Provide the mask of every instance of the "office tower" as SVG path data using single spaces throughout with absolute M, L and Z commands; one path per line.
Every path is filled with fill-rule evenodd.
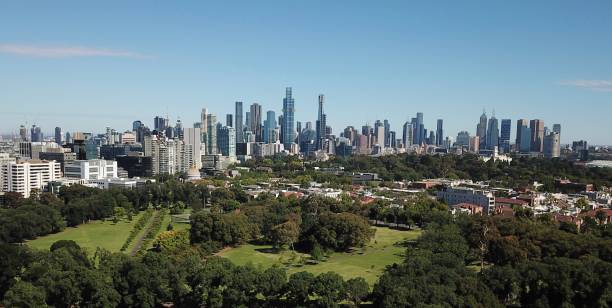
M 256 141 L 258 142 L 262 142 L 263 138 L 262 133 L 262 109 L 261 105 L 255 103 L 250 106 L 250 111 L 249 115 L 250 119 L 249 121 L 250 127 L 249 126 L 250 131 L 254 133 L 256 137 Z
M 226 156 L 232 156 L 232 157 L 236 155 L 236 150 L 235 129 L 232 127 L 224 126 L 219 129 L 218 134 L 218 144 L 221 155 Z
M 250 113 L 251 112 L 247 111 L 245 113 L 245 130 L 250 131 L 252 132 L 250 128 L 251 128 L 251 118 Z
M 295 133 L 295 104 L 294 100 L 292 96 L 292 88 L 287 86 L 286 91 L 286 95 L 283 101 L 283 109 L 282 138 L 282 142 L 286 149 L 290 149 L 296 138 Z
M 394 131 L 389 131 L 387 135 L 386 136 L 388 139 L 389 145 L 387 146 L 391 148 L 395 148 L 397 147 L 396 132 Z
M 201 128 L 184 128 L 184 135 L 183 139 L 185 146 L 191 146 L 192 162 L 192 166 L 189 167 L 194 167 L 199 170 L 202 166 L 201 154 L 203 154 L 202 150 L 201 133 Z
M 529 130 L 528 124 L 529 126 L 529 124 L 528 120 L 524 119 L 519 119 L 518 121 L 517 119 L 516 133 L 516 137 L 515 141 L 516 147 L 516 151 L 523 152 L 525 148 L 525 146 L 523 143 L 523 136 L 525 132 Z M 529 151 L 530 147 L 530 137 L 528 140 L 527 152 Z
M 62 144 L 62 131 L 60 127 L 55 127 L 55 142 L 60 145 Z
M 239 101 L 235 102 L 235 125 L 234 125 L 236 132 L 236 142 L 238 143 L 242 143 L 244 142 L 243 133 L 243 103 Z
M 323 148 L 324 142 L 327 136 L 325 131 L 327 126 L 327 120 L 326 115 L 324 112 L 324 95 L 320 94 L 318 97 L 318 115 L 316 123 L 316 135 L 317 149 L 320 150 Z
M 560 137 L 561 131 L 561 124 L 553 124 L 553 132 L 558 133 Z
M 460 147 L 468 147 L 470 143 L 470 137 L 469 132 L 465 131 L 460 131 L 457 136 L 456 139 L 456 145 Z
M 61 163 L 54 161 L 12 161 L 0 165 L 0 174 L 2 186 L 0 190 L 6 192 L 15 192 L 20 193 L 22 197 L 29 198 L 32 190 L 35 189 L 41 192 L 45 189 L 48 183 L 52 181 L 57 180 L 62 177 Z
M 544 121 L 543 121 L 539 119 L 535 119 L 530 121 L 531 143 L 531 151 L 534 152 L 542 152 L 543 150 L 544 132 Z
M 42 131 L 41 133 L 41 128 L 36 126 L 37 125 L 32 125 L 31 132 L 31 139 L 30 137 L 31 142 L 42 142 L 43 140 Z
M 74 142 L 73 141 L 71 134 L 68 132 L 66 132 L 65 136 L 65 140 L 66 144 L 70 144 Z
M 378 146 L 384 147 L 385 135 L 385 131 L 383 123 L 379 120 L 378 119 L 375 123 L 374 128 L 374 134 L 376 138 L 375 144 L 380 145 Z
M 384 146 L 387 147 L 391 147 L 390 132 L 390 124 L 388 120 L 386 118 L 383 122 L 384 130 Z
M 167 119 L 164 118 L 159 116 L 156 116 L 154 119 L 154 130 L 158 131 L 159 132 L 163 132 L 166 130 L 167 126 Z
M 443 121 L 442 119 L 438 119 L 437 122 L 437 127 L 436 132 L 435 143 L 437 146 L 441 146 L 442 145 L 444 140 L 443 131 Z
M 413 143 L 413 126 L 411 122 L 405 122 L 403 126 L 403 128 L 402 141 L 405 148 L 406 148 L 410 147 Z
M 487 116 L 485 111 L 483 109 L 483 113 L 480 117 L 479 122 L 477 125 L 477 129 L 476 134 L 479 138 L 480 143 L 481 143 L 480 147 L 483 148 L 486 146 L 487 136 Z
M 277 125 L 276 120 L 276 116 L 274 111 L 267 111 L 266 116 L 266 120 L 264 121 L 263 142 L 266 143 L 272 143 L 276 142 L 275 134 L 275 130 Z
M 510 119 L 502 119 L 501 122 L 501 130 L 499 142 L 500 150 L 501 150 L 505 153 L 509 153 L 510 151 L 510 144 L 511 128 L 512 124 Z
M 27 141 L 27 128 L 23 125 L 21 125 L 19 130 L 20 138 L 21 141 Z
M 560 156 L 560 134 L 556 132 L 552 132 L 545 136 L 544 143 L 544 156 L 548 158 L 555 158 Z
M 117 178 L 117 162 L 115 161 L 100 159 L 95 159 L 91 160 L 71 160 L 64 163 L 65 167 L 64 176 L 67 178 L 72 178 L 90 180 L 98 180 L 108 178 Z
M 226 126 L 230 127 L 234 127 L 233 122 L 233 114 L 226 114 Z
M 347 126 L 344 130 L 342 134 L 342 136 L 348 139 L 349 139 L 352 145 L 354 143 L 357 132 L 353 126 Z
M 138 120 L 134 121 L 133 120 L 132 127 L 132 131 L 137 131 L 142 125 L 143 124 L 142 121 Z
M 416 114 L 416 118 L 413 118 L 413 122 L 415 125 L 413 133 L 414 133 L 414 137 L 413 139 L 415 144 L 417 144 L 421 145 L 424 141 L 424 139 L 426 135 L 424 128 L 423 119 L 423 113 L 419 112 Z
M 216 116 L 212 114 L 207 114 L 206 117 L 207 131 L 206 134 L 207 137 L 206 142 L 206 150 L 208 155 L 217 155 L 217 123 Z
M 436 140 L 436 136 L 434 132 L 435 131 L 430 131 L 429 133 L 429 137 L 427 139 L 427 144 L 431 145 L 435 145 Z
M 491 150 L 495 147 L 499 145 L 499 125 L 498 121 L 494 115 L 489 119 L 489 120 L 487 132 L 486 137 L 487 135 L 486 147 Z
M 177 138 L 182 140 L 184 137 L 184 130 L 182 122 L 180 119 L 178 119 L 175 125 L 174 130 L 174 134 L 176 137 Z

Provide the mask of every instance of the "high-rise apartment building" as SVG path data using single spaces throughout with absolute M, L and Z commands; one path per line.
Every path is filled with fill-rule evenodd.
M 191 146 L 192 161 L 192 165 L 189 167 L 194 167 L 199 170 L 202 166 L 201 154 L 205 153 L 203 146 L 201 140 L 201 128 L 184 128 L 184 137 L 183 139 L 185 146 Z
M 31 160 L 29 161 L 13 161 L 0 165 L 1 170 L 0 177 L 2 177 L 2 190 L 6 192 L 16 192 L 21 194 L 25 198 L 29 198 L 33 189 L 42 192 L 49 182 L 56 180 L 62 177 L 61 166 L 59 162 L 53 161 Z
M 207 126 L 206 131 L 206 151 L 208 155 L 213 155 L 217 154 L 217 123 L 216 116 L 212 114 L 206 114 L 206 122 Z
M 244 126 L 243 117 L 243 103 L 239 101 L 238 101 L 236 102 L 235 103 L 235 125 L 234 125 L 236 132 L 236 142 L 238 143 L 242 143 L 244 142 L 243 133 L 243 124 Z
M 556 132 L 550 132 L 549 134 L 545 136 L 544 141 L 544 156 L 548 158 L 555 158 L 560 156 L 560 134 Z
M 326 115 L 324 112 L 324 95 L 320 94 L 318 97 L 318 115 L 316 123 L 316 137 L 317 149 L 320 150 L 323 148 L 324 142 L 327 136 L 326 135 L 327 120 Z
M 255 103 L 250 106 L 250 114 L 249 112 L 250 122 L 249 120 L 250 128 L 249 126 L 250 131 L 254 133 L 256 138 L 257 143 L 258 142 L 262 142 L 263 140 L 262 127 L 262 106 L 257 103 Z
M 283 101 L 283 111 L 282 134 L 282 142 L 286 149 L 290 149 L 296 138 L 295 125 L 295 102 L 292 96 L 292 88 L 287 86 L 286 91 L 286 95 Z
M 444 142 L 443 125 L 443 120 L 438 118 L 437 123 L 436 135 L 435 138 L 436 138 L 435 142 L 436 146 L 442 146 L 443 142 Z
M 544 134 L 544 121 L 543 121 L 539 119 L 535 119 L 530 121 L 531 143 L 531 151 L 534 152 L 542 152 L 543 150 Z

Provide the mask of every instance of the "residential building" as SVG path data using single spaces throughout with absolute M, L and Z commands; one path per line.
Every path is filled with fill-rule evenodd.
M 485 213 L 491 214 L 495 207 L 495 199 L 494 195 L 491 191 L 462 187 L 449 187 L 444 190 L 437 192 L 437 197 L 442 200 L 443 200 L 450 206 L 452 206 L 463 203 L 468 203 L 477 205 L 483 207 Z
M 31 160 L 29 161 L 13 161 L 1 165 L 2 171 L 0 175 L 2 178 L 2 190 L 6 192 L 15 192 L 19 193 L 25 198 L 29 198 L 32 190 L 36 189 L 40 192 L 44 190 L 48 183 L 57 179 L 61 178 L 62 175 L 60 162 L 39 160 Z
M 287 149 L 291 148 L 291 144 L 295 142 L 296 137 L 295 126 L 295 102 L 292 96 L 292 88 L 287 86 L 286 91 L 286 95 L 283 101 L 283 115 L 282 130 L 281 138 L 286 150 Z

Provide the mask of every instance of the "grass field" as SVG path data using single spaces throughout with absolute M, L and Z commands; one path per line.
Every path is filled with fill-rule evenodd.
M 136 215 L 138 216 L 134 216 L 132 221 L 122 220 L 116 224 L 111 221 L 93 221 L 89 223 L 83 224 L 73 228 L 67 228 L 63 231 L 58 233 L 40 237 L 26 243 L 31 247 L 42 250 L 48 250 L 53 243 L 60 240 L 72 240 L 92 254 L 98 246 L 113 252 L 118 252 L 128 236 L 134 224 L 141 214 Z
M 288 273 L 293 273 L 301 271 L 307 271 L 315 274 L 331 271 L 337 272 L 346 279 L 357 277 L 363 277 L 372 286 L 387 265 L 401 262 L 406 248 L 394 244 L 408 240 L 414 240 L 420 235 L 420 231 L 401 231 L 384 228 L 376 227 L 376 236 L 364 249 L 349 253 L 332 253 L 326 261 L 315 264 L 298 265 L 290 260 L 294 252 L 288 251 L 280 253 L 269 252 L 271 246 L 242 245 L 242 246 L 223 250 L 218 255 L 229 259 L 236 264 L 243 265 L 249 263 L 266 268 L 276 264 L 287 269 Z M 301 255 L 307 257 L 309 255 Z

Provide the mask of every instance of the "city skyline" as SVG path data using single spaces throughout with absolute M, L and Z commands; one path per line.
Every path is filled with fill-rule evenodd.
M 293 87 L 296 122 L 316 122 L 318 94 L 326 95 L 325 111 L 334 132 L 340 132 L 344 127 L 388 119 L 394 132 L 401 132 L 403 123 L 421 111 L 424 115 L 424 127 L 435 129 L 437 119 L 443 119 L 445 135 L 455 138 L 460 130 L 475 134 L 474 123 L 484 106 L 490 115 L 494 108 L 498 119 L 543 119 L 546 124 L 560 123 L 563 127 L 562 143 L 585 139 L 591 144 L 612 144 L 607 131 L 611 131 L 612 65 L 606 58 L 612 51 L 612 44 L 603 38 L 612 25 L 608 17 L 612 4 L 605 2 L 574 3 L 544 2 L 536 3 L 448 3 L 443 11 L 437 5 L 390 2 L 382 5 L 345 6 L 339 3 L 277 3 L 261 6 L 246 2 L 231 8 L 220 4 L 187 3 L 179 8 L 159 3 L 144 14 L 135 3 L 122 5 L 123 12 L 117 11 L 118 3 L 87 5 L 76 2 L 36 3 L 37 11 L 25 2 L 3 4 L 0 14 L 0 66 L 1 102 L 0 134 L 18 133 L 19 124 L 37 124 L 49 137 L 57 126 L 65 132 L 84 131 L 102 132 L 106 126 L 124 130 L 136 119 L 149 123 L 154 116 L 168 114 L 173 122 L 179 117 L 186 127 L 199 120 L 197 110 L 207 107 L 220 123 L 227 113 L 233 113 L 235 101 L 243 101 L 246 108 L 256 102 L 278 115 L 282 114 L 282 88 Z M 146 23 L 152 18 L 168 18 L 164 25 Z M 219 17 L 231 11 L 232 20 Z M 516 130 L 513 123 L 511 141 L 515 139 Z M 112 14 L 113 24 L 106 22 Z

